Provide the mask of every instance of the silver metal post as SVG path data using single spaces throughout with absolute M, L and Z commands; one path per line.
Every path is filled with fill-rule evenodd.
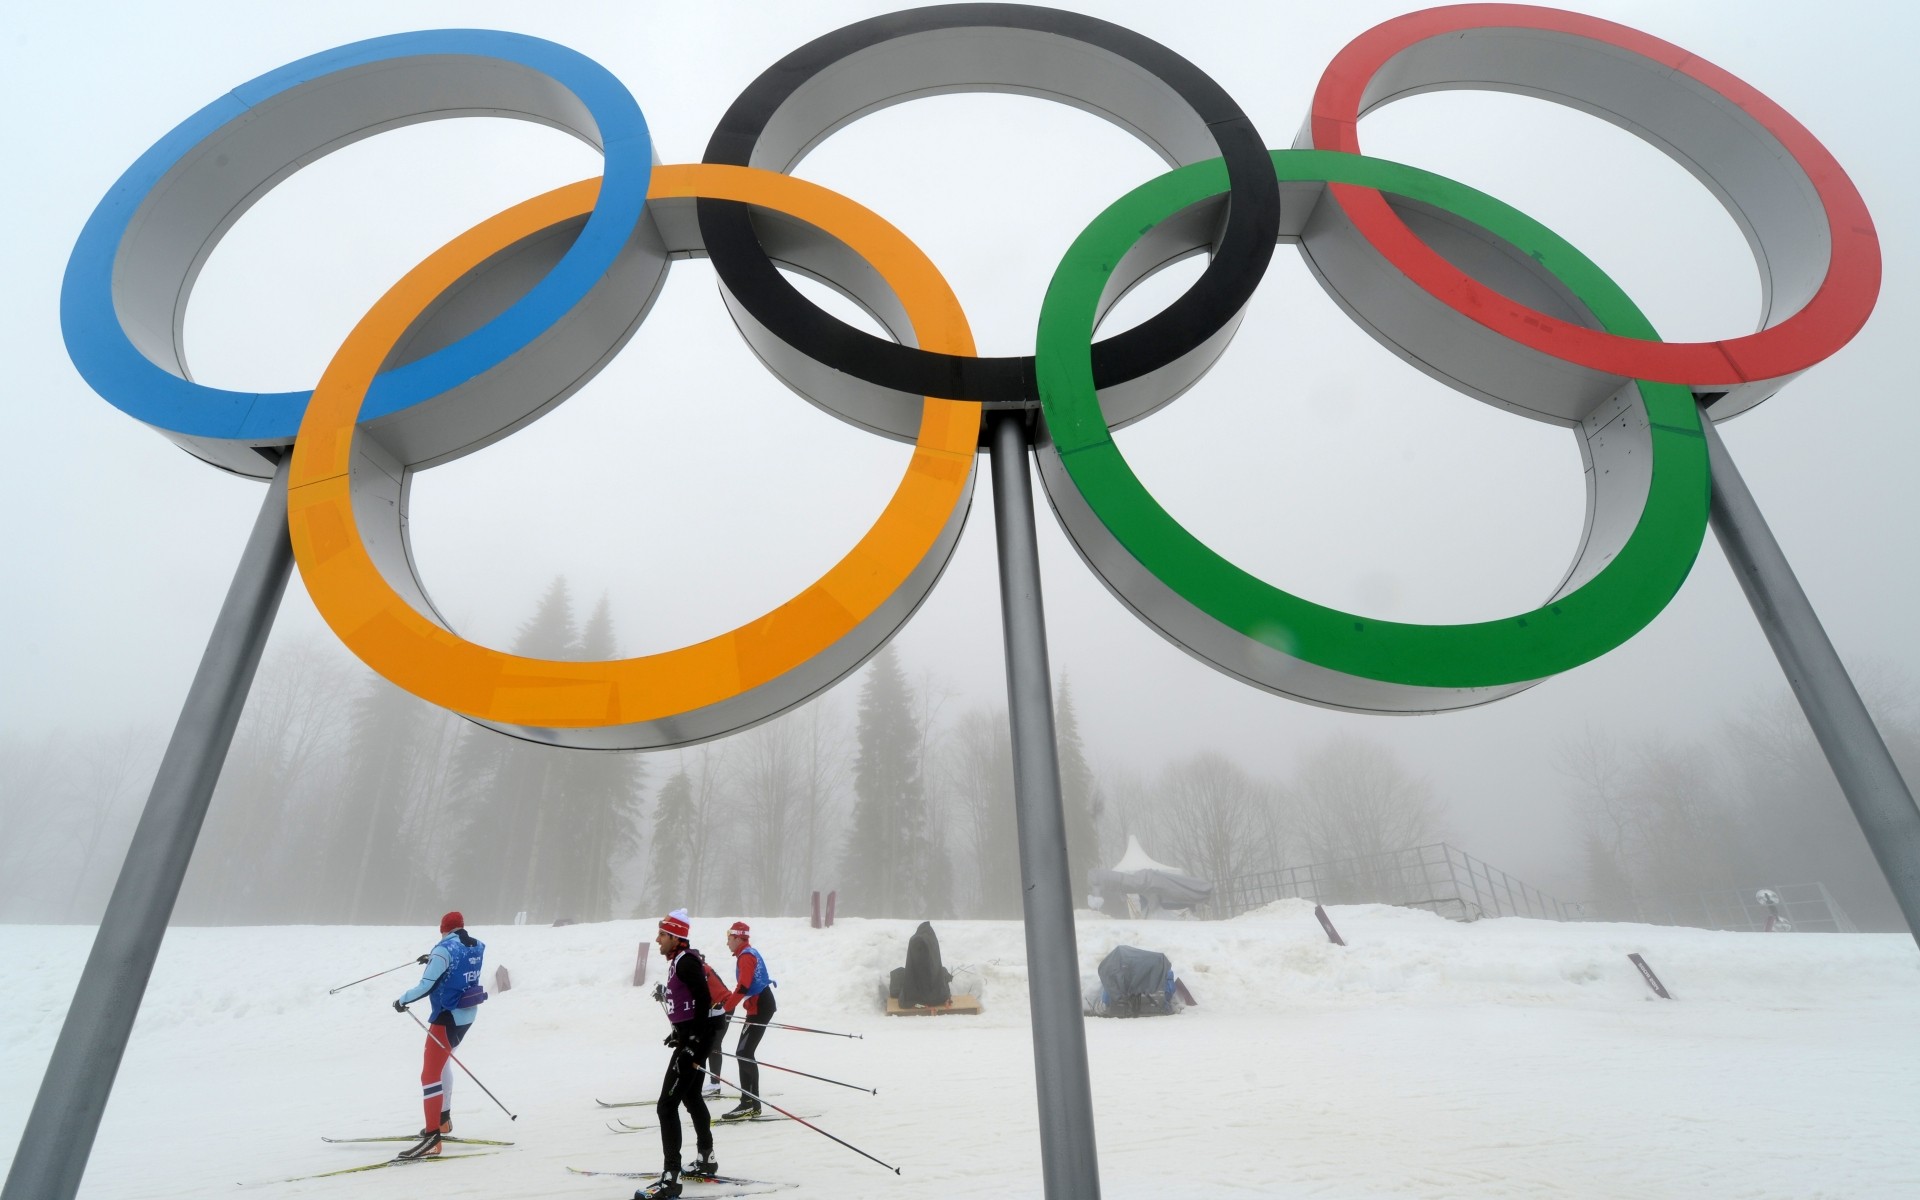
M 1916 940 L 1920 944 L 1920 811 L 1859 695 L 1718 434 L 1703 412 L 1702 419 L 1712 471 L 1711 526 L 1767 637 Z
M 286 513 L 288 454 L 269 487 L 153 785 L 30 1114 L 0 1200 L 71 1200 L 77 1191 L 152 968 L 291 569 Z
M 1022 412 L 1002 412 L 989 415 L 989 438 L 1008 687 L 1010 725 L 1044 1189 L 1047 1200 L 1098 1200 L 1100 1191 L 1073 911 L 1074 881 L 1070 880 L 1028 456 L 1029 438 Z

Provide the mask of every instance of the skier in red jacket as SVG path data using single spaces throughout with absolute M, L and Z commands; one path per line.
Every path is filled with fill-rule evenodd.
M 756 1056 L 757 1049 L 777 1008 L 773 990 L 778 985 L 769 976 L 763 956 L 750 942 L 750 927 L 743 921 L 735 921 L 727 934 L 728 948 L 736 958 L 736 986 L 720 1001 L 729 1015 L 738 1007 L 744 1007 L 743 1027 L 736 1048 L 742 1094 L 739 1105 L 720 1116 L 723 1122 L 752 1119 L 761 1115 L 759 1066 Z

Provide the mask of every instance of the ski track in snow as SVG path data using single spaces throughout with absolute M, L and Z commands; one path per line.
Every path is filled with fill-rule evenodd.
M 1121 942 L 1166 952 L 1201 1004 L 1175 1018 L 1087 1021 L 1104 1196 L 1124 1200 L 1198 1191 L 1210 1197 L 1463 1200 L 1710 1197 L 1720 1200 L 1909 1200 L 1920 1195 L 1920 952 L 1906 935 L 1749 935 L 1631 925 L 1492 920 L 1462 926 L 1422 912 L 1369 905 L 1329 910 L 1350 946 L 1329 945 L 1303 902 L 1284 902 L 1229 922 L 1132 922 L 1080 914 L 1081 973 Z M 420 1030 L 388 1004 L 417 977 L 408 969 L 329 997 L 326 988 L 427 949 L 428 928 L 178 928 L 169 932 L 80 1194 L 94 1200 L 208 1196 L 248 1183 L 372 1161 L 380 1151 L 318 1140 L 417 1129 Z M 903 1168 L 899 1178 L 789 1121 L 716 1131 L 723 1172 L 802 1185 L 788 1195 L 944 1200 L 1041 1194 L 1023 936 L 1017 922 L 937 921 L 947 966 L 972 969 L 987 1011 L 978 1017 L 885 1018 L 878 999 L 885 968 L 902 962 L 914 922 L 847 919 L 821 932 L 799 919 L 752 919 L 779 982 L 780 1020 L 866 1034 L 864 1042 L 771 1030 L 762 1059 L 880 1089 L 878 1098 L 765 1070 L 781 1105 L 821 1114 L 814 1123 Z M 665 1060 L 663 1016 L 630 975 L 650 921 L 562 927 L 478 927 L 492 967 L 507 965 L 515 987 L 489 1000 L 460 1055 L 521 1117 L 511 1123 L 463 1076 L 453 1089 L 458 1132 L 519 1143 L 484 1161 L 246 1188 L 245 1197 L 627 1197 L 630 1181 L 571 1177 L 561 1169 L 657 1170 L 657 1139 L 610 1134 L 595 1100 L 655 1095 Z M 0 927 L 0 1162 L 9 1162 L 93 935 L 89 927 Z M 1678 999 L 1654 999 L 1625 956 L 1641 951 Z M 697 945 L 720 949 L 726 916 L 695 921 Z

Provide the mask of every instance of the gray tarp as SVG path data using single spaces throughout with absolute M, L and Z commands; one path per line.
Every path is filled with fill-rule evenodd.
M 1166 993 L 1171 962 L 1164 954 L 1124 945 L 1115 948 L 1099 964 L 1098 973 L 1104 989 L 1110 997 L 1141 995 L 1162 996 Z
M 1117 1017 L 1134 1017 L 1150 1015 L 1169 1015 L 1180 1010 L 1175 998 L 1176 985 L 1169 959 L 1162 953 L 1122 945 L 1114 948 L 1100 963 L 1098 969 L 1100 985 L 1086 995 L 1086 1010 L 1096 1016 Z

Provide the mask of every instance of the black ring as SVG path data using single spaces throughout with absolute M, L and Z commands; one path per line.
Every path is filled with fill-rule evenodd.
M 919 96 L 958 91 L 1015 91 L 1074 104 L 1121 124 L 1175 165 L 1217 156 L 1224 158 L 1230 186 L 1227 217 L 1211 261 L 1193 286 L 1152 319 L 1092 346 L 1096 387 L 1127 383 L 1175 362 L 1227 327 L 1250 299 L 1274 252 L 1280 228 L 1280 194 L 1264 141 L 1232 98 L 1193 64 L 1157 42 L 1106 21 L 1053 9 L 1013 4 L 954 4 L 897 12 L 848 25 L 800 47 L 763 72 L 733 103 L 712 135 L 703 161 L 787 171 L 816 143 L 868 112 Z M 1053 35 L 1127 61 L 1185 105 L 1184 123 L 1198 119 L 1212 143 L 1205 153 L 1179 152 L 1093 101 L 1062 92 L 1053 78 L 922 85 L 876 78 L 882 94 L 860 100 L 817 132 L 801 129 L 802 143 L 790 148 L 763 144 L 785 105 L 819 74 L 852 55 L 898 39 L 966 28 L 1026 30 Z M 754 228 L 745 204 L 702 198 L 696 208 L 711 263 L 728 294 L 774 336 L 829 368 L 904 393 L 984 402 L 993 407 L 1031 407 L 1035 402 L 1033 357 L 967 357 L 931 352 L 881 339 L 844 323 L 816 306 L 780 274 Z

